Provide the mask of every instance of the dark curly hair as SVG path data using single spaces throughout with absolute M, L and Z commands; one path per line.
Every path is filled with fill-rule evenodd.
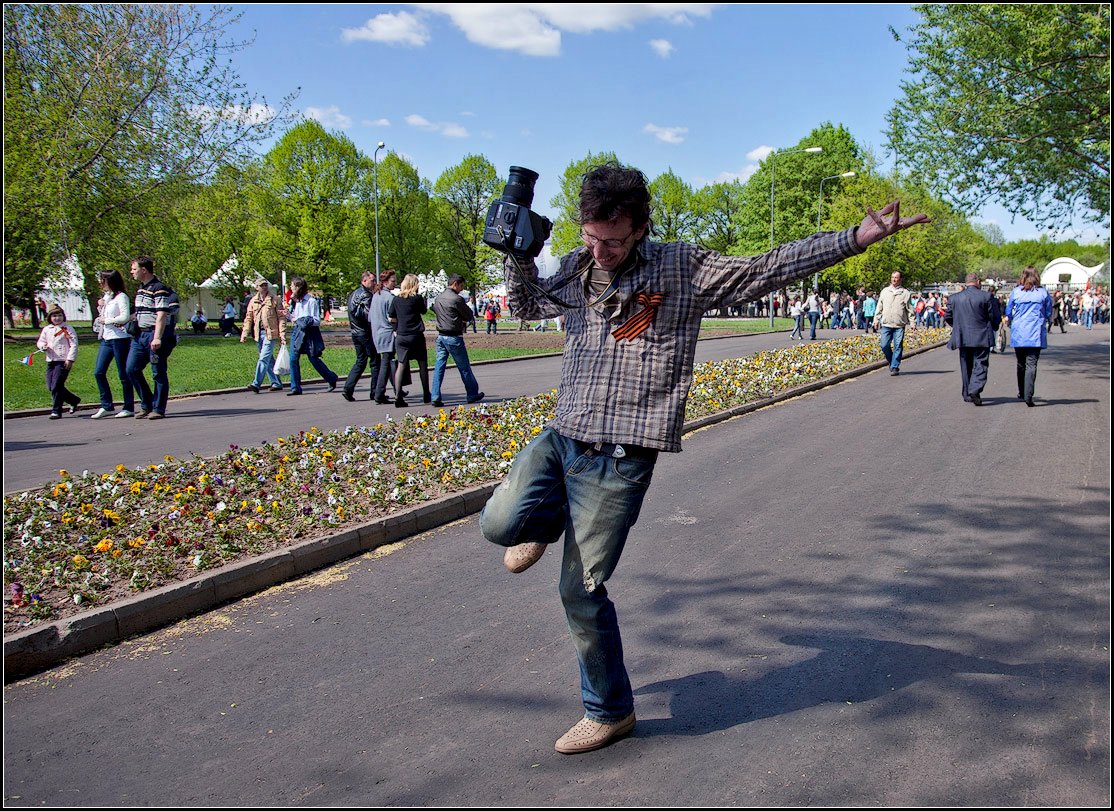
M 584 176 L 581 188 L 578 225 L 588 222 L 613 222 L 625 216 L 629 217 L 633 228 L 637 230 L 646 224 L 652 228 L 651 215 L 651 198 L 646 177 L 642 172 L 632 167 L 626 167 L 613 160 L 590 169 Z

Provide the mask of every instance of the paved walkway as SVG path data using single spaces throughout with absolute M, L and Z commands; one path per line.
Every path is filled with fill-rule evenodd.
M 597 753 L 569 758 L 552 752 L 553 741 L 580 715 L 577 672 L 556 593 L 559 558 L 551 553 L 524 575 L 509 575 L 468 519 L 5 688 L 5 799 L 7 805 L 1098 805 L 1109 805 L 1109 334 L 1074 332 L 1042 354 L 1036 409 L 1014 399 L 1012 359 L 994 357 L 983 409 L 961 403 L 956 355 L 941 349 L 910 359 L 897 379 L 877 372 L 691 435 L 682 454 L 665 456 L 610 591 L 618 606 L 640 722 L 632 737 Z

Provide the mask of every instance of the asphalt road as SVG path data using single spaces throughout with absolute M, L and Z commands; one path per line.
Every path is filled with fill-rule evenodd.
M 51 422 L 46 415 L 4 419 L 4 493 L 10 493 L 58 479 L 58 470 L 106 472 L 123 463 L 130 467 L 162 462 L 165 454 L 215 456 L 227 451 L 230 444 L 250 446 L 294 434 L 313 425 L 325 430 L 341 429 L 348 425 L 374 423 L 409 412 L 434 414 L 437 410 L 420 404 L 420 386 L 411 386 L 410 407 L 405 410 L 370 403 L 367 376 L 358 385 L 358 400 L 350 403 L 342 398 L 340 388 L 329 394 L 324 383 L 307 384 L 301 397 L 266 391 L 256 396 L 245 389 L 225 393 L 175 399 L 168 404 L 167 419 L 153 423 L 131 419 L 93 421 L 89 410 Z M 489 403 L 529 395 L 556 387 L 560 378 L 560 355 L 533 360 L 476 365 L 475 372 Z M 764 349 L 789 345 L 788 332 L 700 341 L 697 362 L 745 356 Z M 450 367 L 443 386 L 443 400 L 447 407 L 464 404 L 465 396 L 459 374 Z M 254 355 L 247 353 L 244 369 L 229 369 L 228 386 L 245 385 L 254 369 Z M 841 338 L 853 333 L 823 330 L 821 336 Z M 172 354 L 169 375 L 173 394 L 174 370 Z
M 631 737 L 593 754 L 556 755 L 552 744 L 581 714 L 576 663 L 556 594 L 559 560 L 552 551 L 524 575 L 508 575 L 470 518 L 5 688 L 5 805 L 719 805 L 1106 806 L 1110 804 L 1109 691 L 1109 330 L 1056 336 L 1039 363 L 1037 408 L 1016 401 L 1012 358 L 993 357 L 984 408 L 961 403 L 956 354 L 940 349 L 908 360 L 899 378 L 879 371 L 688 436 L 683 454 L 662 456 L 640 519 L 609 590 L 617 603 L 640 723 Z

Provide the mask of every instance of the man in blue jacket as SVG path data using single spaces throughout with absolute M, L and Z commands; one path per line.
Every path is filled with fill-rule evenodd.
M 966 278 L 966 288 L 950 297 L 944 321 L 953 328 L 948 348 L 960 350 L 960 365 L 963 400 L 982 406 L 981 394 L 987 382 L 990 350 L 1001 321 L 1001 312 L 996 297 L 987 291 L 981 290 L 981 281 L 977 273 L 969 273 Z

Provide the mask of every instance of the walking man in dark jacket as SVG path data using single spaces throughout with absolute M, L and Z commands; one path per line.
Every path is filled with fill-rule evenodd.
M 982 406 L 981 393 L 987 382 L 990 350 L 1001 321 L 1001 312 L 997 300 L 991 293 L 981 290 L 981 281 L 976 273 L 969 273 L 966 278 L 966 286 L 964 290 L 950 297 L 944 321 L 953 328 L 948 348 L 960 350 L 960 366 L 963 400 Z
M 377 290 L 376 274 L 372 271 L 365 271 L 362 276 L 361 285 L 348 297 L 347 308 L 351 336 L 356 352 L 356 359 L 348 374 L 342 393 L 345 399 L 351 402 L 355 400 L 354 394 L 357 383 L 365 368 L 370 365 L 370 376 L 369 398 L 374 398 L 374 390 L 379 371 L 380 358 L 375 347 L 373 332 L 369 322 L 369 309 L 371 300 Z
M 432 381 L 432 404 L 436 407 L 442 407 L 441 388 L 448 357 L 451 356 L 459 371 L 466 390 L 466 397 L 469 404 L 481 401 L 485 395 L 479 389 L 478 383 L 472 371 L 463 335 L 468 323 L 474 321 L 474 313 L 460 294 L 464 287 L 464 278 L 457 273 L 448 279 L 448 287 L 435 300 L 432 307 L 437 319 L 436 359 Z

